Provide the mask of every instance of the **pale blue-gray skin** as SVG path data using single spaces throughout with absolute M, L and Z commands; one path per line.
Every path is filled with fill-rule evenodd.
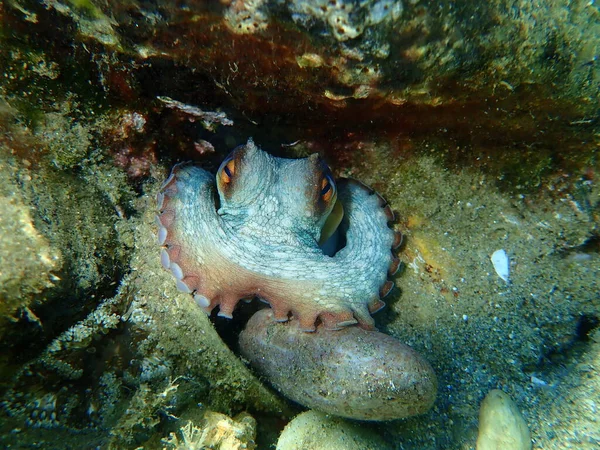
M 163 266 L 172 272 L 181 291 L 188 293 L 209 313 L 218 304 L 220 316 L 231 317 L 238 300 L 256 296 L 270 304 L 276 321 L 287 321 L 290 313 L 299 320 L 301 329 L 312 332 L 318 322 L 330 330 L 357 323 L 368 329 L 375 327 L 371 313 L 385 306 L 380 297 L 388 294 L 393 284 L 386 278 L 397 270 L 398 260 L 391 251 L 400 243 L 399 234 L 388 228 L 388 222 L 394 218 L 390 208 L 376 193 L 355 180 L 342 180 L 337 183 L 337 200 L 343 205 L 344 215 L 338 231 L 345 235 L 345 246 L 332 256 L 327 256 L 319 245 L 321 231 L 335 205 L 336 187 L 328 167 L 315 155 L 302 159 L 287 159 L 274 157 L 261 150 L 250 139 L 245 146 L 238 147 L 224 162 L 215 177 L 203 169 L 190 165 L 176 165 L 157 197 L 159 213 L 157 217 L 159 242 L 163 248 L 161 258 Z

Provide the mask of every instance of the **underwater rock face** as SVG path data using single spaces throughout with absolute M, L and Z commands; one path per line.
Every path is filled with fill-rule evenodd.
M 481 405 L 479 420 L 479 432 L 476 446 L 477 450 L 500 450 L 504 449 L 523 450 L 528 450 L 532 448 L 530 432 L 527 425 L 516 404 L 507 394 L 500 390 L 494 389 L 487 394 Z
M 319 326 L 314 333 L 304 333 L 295 319 L 283 324 L 274 321 L 272 310 L 261 310 L 250 319 L 239 340 L 241 354 L 285 396 L 307 407 L 339 416 L 361 420 L 381 421 L 404 418 L 426 412 L 433 404 L 437 390 L 437 381 L 432 368 L 417 352 L 388 335 L 374 331 L 368 331 L 355 326 L 336 331 L 329 331 Z

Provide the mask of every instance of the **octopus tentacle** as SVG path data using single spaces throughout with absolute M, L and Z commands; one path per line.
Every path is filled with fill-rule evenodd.
M 390 293 L 394 285 L 392 281 L 387 280 L 387 275 L 393 275 L 398 269 L 400 262 L 393 252 L 397 237 L 397 233 L 388 226 L 394 215 L 388 203 L 378 194 L 357 180 L 349 179 L 339 181 L 339 197 L 348 213 L 343 222 L 346 232 L 347 246 L 338 253 L 339 257 L 344 260 L 344 265 L 357 266 L 356 274 L 348 273 L 348 277 L 357 276 L 360 271 L 367 270 L 370 276 L 371 283 L 373 287 L 363 293 L 363 298 L 352 303 L 360 303 L 368 305 L 368 310 L 372 313 L 380 310 L 386 305 L 381 299 Z M 356 308 L 354 313 L 363 328 L 373 328 L 372 321 L 363 308 L 357 313 Z
M 192 296 L 198 305 L 208 311 L 218 304 L 214 301 L 215 293 L 207 290 L 203 281 L 202 266 L 189 255 L 189 247 L 185 245 L 186 240 L 182 238 L 181 228 L 185 221 L 185 208 L 182 208 L 181 194 L 189 187 L 188 181 L 194 180 L 193 186 L 200 188 L 204 187 L 205 202 L 214 197 L 213 178 L 206 172 L 188 165 L 180 164 L 174 167 L 169 177 L 163 184 L 157 198 L 157 203 L 159 210 L 156 221 L 159 226 L 158 236 L 161 247 L 161 264 L 172 273 L 176 280 L 176 285 L 179 290 Z

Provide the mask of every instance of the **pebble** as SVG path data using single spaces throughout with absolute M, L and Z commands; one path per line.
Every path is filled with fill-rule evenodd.
M 488 393 L 481 404 L 479 418 L 479 430 L 476 448 L 478 450 L 530 450 L 532 446 L 530 433 L 528 427 L 517 406 L 505 392 L 495 389 Z
M 239 339 L 240 351 L 243 357 L 283 395 L 306 407 L 338 416 L 362 420 L 381 421 L 398 419 L 421 414 L 429 410 L 434 402 L 437 390 L 437 380 L 432 368 L 426 360 L 412 349 L 390 336 L 376 331 L 367 331 L 357 326 L 351 326 L 335 331 L 329 331 L 320 326 L 312 333 L 301 331 L 296 320 L 280 323 L 274 321 L 272 310 L 264 309 L 253 315 Z
M 375 449 L 382 450 L 391 449 L 390 445 L 386 444 L 378 434 L 366 427 L 347 422 L 342 419 L 334 417 L 312 410 L 301 413 L 297 416 L 285 427 L 278 440 L 276 450 L 370 450 Z

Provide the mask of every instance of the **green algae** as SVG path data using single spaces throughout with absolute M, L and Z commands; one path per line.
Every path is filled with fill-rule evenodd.
M 90 0 L 67 0 L 76 10 L 80 10 L 84 12 L 92 18 L 97 19 L 105 17 L 101 9 L 97 6 Z

